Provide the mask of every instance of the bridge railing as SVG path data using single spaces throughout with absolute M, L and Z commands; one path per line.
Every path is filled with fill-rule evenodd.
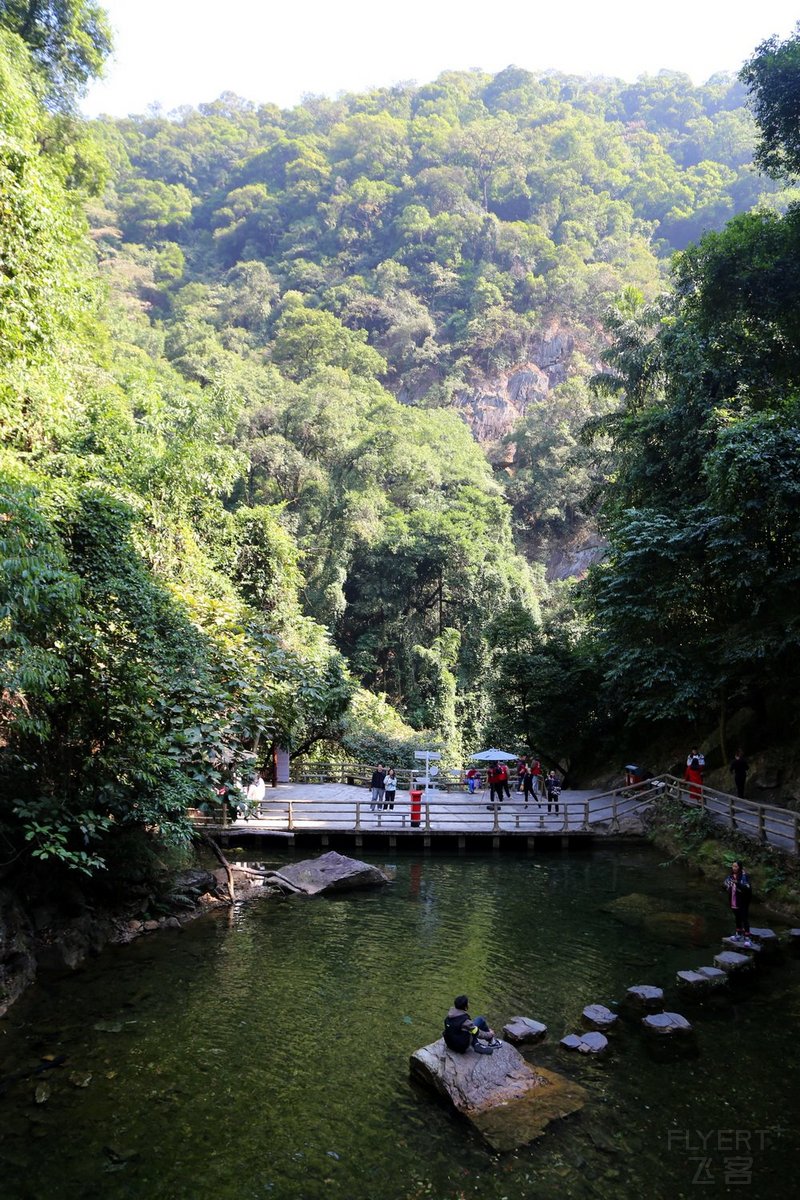
M 797 812 L 776 806 L 740 798 L 704 785 L 693 784 L 671 775 L 663 775 L 658 778 L 664 783 L 664 794 L 679 800 L 686 805 L 704 810 L 714 823 L 739 832 L 759 842 L 800 855 L 800 816 Z
M 208 814 L 196 815 L 197 824 L 219 827 L 232 826 L 245 831 L 250 820 L 254 829 L 268 829 L 288 833 L 299 831 L 398 832 L 420 831 L 433 833 L 470 834 L 589 832 L 611 833 L 624 832 L 626 820 L 632 819 L 658 795 L 658 789 L 643 791 L 638 787 L 608 793 L 599 797 L 573 799 L 568 792 L 562 793 L 557 807 L 543 796 L 533 796 L 526 805 L 523 795 L 515 793 L 498 808 L 491 804 L 488 791 L 454 795 L 435 791 L 424 792 L 418 802 L 413 801 L 408 790 L 398 790 L 392 808 L 385 803 L 373 805 L 368 790 L 362 796 L 338 796 L 311 788 L 302 798 L 268 791 L 265 799 L 253 808 L 248 818 L 239 817 L 225 805 Z
M 383 830 L 474 833 L 590 832 L 612 834 L 634 828 L 642 812 L 662 797 L 671 797 L 690 807 L 702 808 L 717 825 L 738 831 L 755 840 L 800 856 L 800 815 L 794 811 L 739 798 L 703 785 L 693 784 L 667 773 L 646 781 L 577 800 L 568 791 L 561 794 L 558 810 L 548 811 L 547 798 L 536 794 L 525 808 L 523 795 L 514 792 L 497 811 L 491 805 L 488 790 L 449 792 L 440 788 L 423 793 L 419 810 L 412 809 L 408 788 L 413 771 L 398 772 L 399 784 L 393 809 L 372 806 L 368 784 L 372 768 L 362 764 L 327 764 L 335 768 L 314 782 L 331 782 L 330 773 L 363 788 L 362 795 L 337 796 L 311 786 L 303 798 L 285 796 L 268 788 L 266 797 L 251 815 L 257 827 L 290 833 L 298 829 L 352 831 Z M 246 827 L 226 804 L 190 814 L 197 825 Z
M 292 763 L 292 782 L 304 784 L 329 783 L 368 787 L 375 766 L 356 762 L 316 762 L 299 760 Z M 466 769 L 459 770 L 443 770 L 435 776 L 437 791 L 467 791 Z M 395 767 L 398 788 L 407 790 L 419 778 L 424 774 L 424 765 L 421 760 L 415 768 Z M 511 782 L 515 779 L 514 773 L 510 770 Z

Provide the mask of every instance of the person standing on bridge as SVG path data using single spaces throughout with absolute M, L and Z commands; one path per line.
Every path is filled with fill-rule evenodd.
M 696 803 L 700 802 L 702 797 L 703 773 L 704 759 L 694 750 L 688 758 L 684 777 L 690 785 L 689 790 L 689 796 L 692 801 Z
M 555 770 L 551 770 L 545 780 L 548 800 L 548 814 L 553 807 L 557 815 L 560 810 L 560 796 L 562 788 L 561 782 L 556 774 Z
M 523 792 L 524 807 L 527 808 L 535 787 L 535 777 L 530 768 L 526 767 L 521 777 L 522 792 Z M 537 792 L 537 802 L 541 807 L 541 802 L 538 798 Z
M 745 757 L 742 749 L 740 747 L 736 752 L 730 766 L 731 771 L 733 775 L 738 797 L 745 798 L 745 791 L 746 777 L 749 769 L 749 765 Z
M 383 810 L 394 810 L 395 796 L 397 784 L 396 773 L 394 769 L 390 768 L 387 772 L 384 782 L 384 795 Z
M 486 807 L 490 810 L 500 810 L 503 798 L 503 781 L 504 777 L 503 773 L 500 769 L 500 764 L 496 762 L 492 762 L 489 766 L 487 773 L 487 777 L 490 788 L 490 804 Z
M 370 808 L 372 812 L 381 807 L 383 803 L 384 791 L 386 772 L 385 768 L 379 764 L 373 773 L 370 785 L 371 789 L 371 797 Z

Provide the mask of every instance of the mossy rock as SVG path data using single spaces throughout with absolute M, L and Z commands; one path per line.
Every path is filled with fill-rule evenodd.
M 641 893 L 632 893 L 617 898 L 604 905 L 602 911 L 607 912 L 625 924 L 638 927 L 645 923 L 646 918 L 665 911 L 669 904 L 668 900 Z
M 645 915 L 643 922 L 645 929 L 656 939 L 666 944 L 680 946 L 689 944 L 696 945 L 708 945 L 710 940 L 704 918 L 696 913 L 672 912 L 657 912 Z

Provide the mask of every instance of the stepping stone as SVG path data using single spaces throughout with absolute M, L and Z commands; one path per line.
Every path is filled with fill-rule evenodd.
M 714 967 L 702 967 L 695 970 L 685 970 L 677 972 L 677 985 L 686 991 L 703 992 L 711 990 L 726 983 L 728 978 L 724 971 Z
M 618 1015 L 613 1012 L 605 1006 L 600 1004 L 591 1004 L 584 1008 L 582 1015 L 583 1019 L 588 1025 L 600 1030 L 607 1030 L 614 1026 L 618 1021 Z
M 727 937 L 722 939 L 723 946 L 736 953 L 757 957 L 762 951 L 762 946 L 752 941 L 749 945 L 732 937 Z
M 716 986 L 722 986 L 726 984 L 728 977 L 724 971 L 714 966 L 701 966 L 696 970 L 707 978 Z
M 503 1028 L 503 1032 L 507 1040 L 514 1044 L 531 1043 L 543 1040 L 547 1033 L 547 1026 L 542 1023 L 527 1017 L 519 1016 L 510 1020 Z
M 627 998 L 642 1008 L 652 1011 L 663 1010 L 664 995 L 663 989 L 649 985 L 637 985 L 627 989 Z
M 596 1055 L 604 1052 L 608 1046 L 608 1039 L 602 1034 L 598 1032 L 588 1032 L 580 1035 L 570 1034 L 563 1038 L 560 1043 L 563 1048 L 571 1050 L 576 1050 L 580 1053 Z
M 778 936 L 773 930 L 766 928 L 755 928 L 750 931 L 751 940 L 755 942 L 769 956 L 780 954 L 781 946 L 781 942 Z
M 679 1014 L 671 1012 L 662 1012 L 645 1016 L 642 1021 L 645 1028 L 650 1032 L 662 1035 L 687 1034 L 692 1032 L 692 1026 L 688 1020 Z
M 714 965 L 729 974 L 740 973 L 743 971 L 752 970 L 755 963 L 755 957 L 743 953 L 739 953 L 731 951 L 724 951 L 714 957 Z

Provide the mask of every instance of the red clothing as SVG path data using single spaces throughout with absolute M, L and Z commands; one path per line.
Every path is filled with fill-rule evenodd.
M 702 796 L 703 773 L 691 767 L 687 767 L 685 771 L 685 779 L 690 783 L 689 792 L 690 799 L 699 803 Z

